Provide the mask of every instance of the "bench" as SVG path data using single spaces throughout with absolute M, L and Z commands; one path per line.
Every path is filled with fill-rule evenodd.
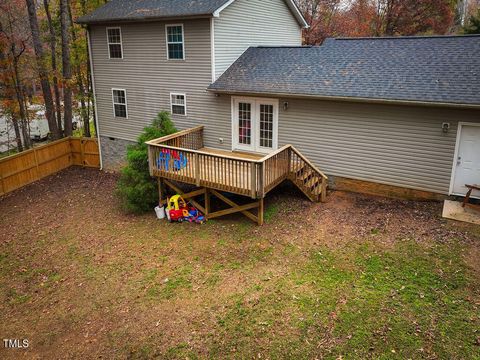
M 467 206 L 476 210 L 480 211 L 480 205 L 471 204 L 469 203 L 470 197 L 473 191 L 476 190 L 480 191 L 480 185 L 474 184 L 476 185 L 471 185 L 465 184 L 465 186 L 469 189 L 467 193 L 463 202 L 462 207 L 463 207 Z

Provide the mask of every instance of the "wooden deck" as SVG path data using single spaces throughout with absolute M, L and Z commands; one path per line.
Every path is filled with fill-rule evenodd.
M 327 177 L 297 150 L 291 145 L 286 145 L 281 148 L 266 155 L 241 152 L 235 152 L 205 147 L 203 139 L 203 125 L 148 142 L 149 150 L 149 166 L 151 175 L 163 180 L 173 180 L 195 185 L 200 188 L 223 191 L 251 197 L 253 199 L 263 199 L 267 193 L 286 179 L 290 179 L 311 201 L 324 201 L 326 195 Z

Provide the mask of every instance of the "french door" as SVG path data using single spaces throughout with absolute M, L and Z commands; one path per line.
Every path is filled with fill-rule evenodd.
M 273 150 L 277 149 L 278 137 L 278 100 L 271 99 L 249 98 L 238 98 L 234 97 L 232 102 L 233 124 L 232 134 L 233 138 L 232 145 L 234 150 L 240 150 L 254 152 L 267 153 Z

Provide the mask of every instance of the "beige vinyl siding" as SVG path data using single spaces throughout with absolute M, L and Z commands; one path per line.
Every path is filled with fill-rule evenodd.
M 279 147 L 290 142 L 327 174 L 446 194 L 448 193 L 455 147 L 457 126 L 459 121 L 472 122 L 480 122 L 480 112 L 472 110 L 459 110 L 439 108 L 350 103 L 313 100 L 285 99 L 289 104 L 289 109 L 285 112 L 280 105 L 279 124 Z M 446 135 L 442 130 L 442 122 L 449 122 L 452 126 Z
M 165 29 L 165 22 L 125 24 L 121 24 L 123 48 L 123 59 L 109 59 L 105 26 L 92 26 L 91 31 L 94 73 L 100 132 L 102 136 L 117 138 L 127 140 L 135 140 L 145 126 L 149 124 L 160 110 L 170 111 L 170 93 L 186 93 L 187 116 L 176 115 L 172 116 L 176 126 L 181 129 L 203 124 L 208 124 L 205 134 L 207 145 L 230 148 L 230 98 L 216 98 L 214 94 L 205 92 L 211 81 L 211 52 L 210 19 L 195 20 L 167 22 L 176 24 L 184 23 L 185 60 L 167 60 Z M 126 89 L 128 112 L 128 119 L 114 118 L 111 88 Z M 219 136 L 226 140 L 222 146 L 218 141 Z
M 215 57 L 215 71 L 217 78 L 250 46 L 266 45 L 285 46 L 296 46 L 302 44 L 301 28 L 299 24 L 284 0 L 237 0 L 220 13 L 220 17 L 214 19 Z

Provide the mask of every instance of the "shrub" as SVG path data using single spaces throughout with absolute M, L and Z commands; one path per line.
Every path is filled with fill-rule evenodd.
M 139 136 L 136 144 L 132 145 L 127 148 L 127 166 L 122 169 L 120 178 L 117 184 L 117 194 L 121 202 L 121 206 L 126 212 L 138 214 L 152 210 L 155 205 L 158 204 L 158 191 L 156 181 L 152 179 L 149 173 L 148 156 L 148 147 L 144 142 L 171 134 L 177 131 L 174 126 L 171 120 L 168 112 L 160 112 L 154 120 L 151 126 L 144 128 L 143 133 Z

